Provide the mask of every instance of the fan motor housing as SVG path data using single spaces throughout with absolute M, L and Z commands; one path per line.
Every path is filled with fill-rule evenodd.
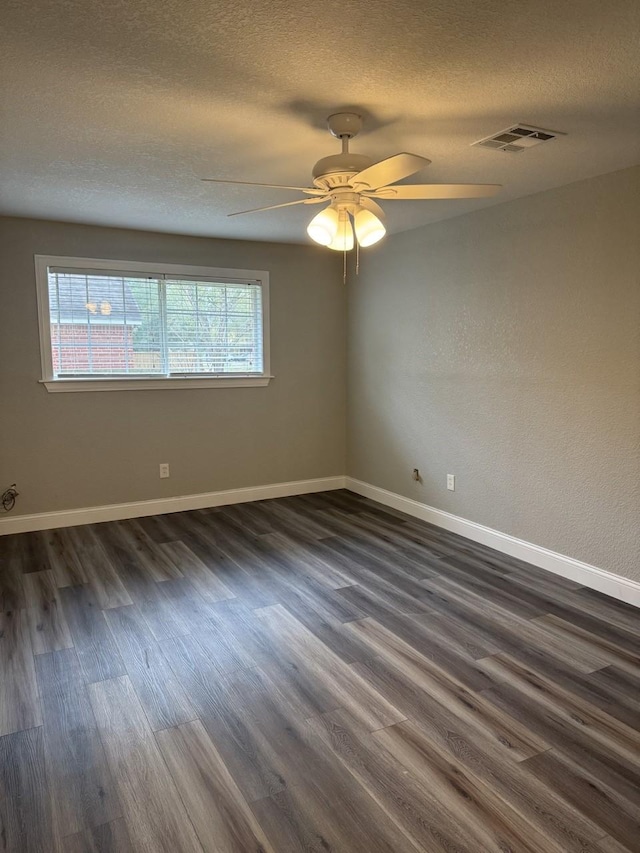
M 342 185 L 348 183 L 351 177 L 373 164 L 373 159 L 365 155 L 349 152 L 344 152 L 339 154 L 327 156 L 318 161 L 313 168 L 312 173 L 315 185 L 321 187 Z

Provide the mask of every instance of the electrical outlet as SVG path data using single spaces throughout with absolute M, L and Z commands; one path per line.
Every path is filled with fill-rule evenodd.
M 170 469 L 168 463 L 161 463 L 159 466 L 159 474 L 160 478 L 170 478 Z
M 447 489 L 453 491 L 455 491 L 455 475 L 451 474 L 447 474 Z

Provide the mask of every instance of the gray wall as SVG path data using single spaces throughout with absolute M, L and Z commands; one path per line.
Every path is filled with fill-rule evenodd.
M 349 465 L 351 476 L 639 581 L 640 575 L 640 167 L 588 180 L 398 235 L 364 255 L 360 279 L 351 281 L 349 305 Z M 446 491 L 446 473 L 456 474 L 456 492 Z M 411 481 L 412 468 L 420 467 L 424 483 Z
M 21 495 L 12 515 L 130 501 L 345 474 L 345 292 L 336 254 L 314 247 L 216 240 L 17 219 L 1 219 L 0 226 L 0 396 L 2 423 L 0 439 L 0 489 L 16 481 Z M 137 391 L 51 394 L 41 385 L 33 254 L 52 254 L 269 270 L 271 288 L 272 381 L 266 388 Z M 170 462 L 171 479 L 159 480 L 158 462 Z

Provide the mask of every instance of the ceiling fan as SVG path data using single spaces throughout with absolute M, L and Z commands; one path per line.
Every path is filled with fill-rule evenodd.
M 313 168 L 313 187 L 299 187 L 205 178 L 204 181 L 298 191 L 304 193 L 308 198 L 232 213 L 228 216 L 241 215 L 301 204 L 329 204 L 312 219 L 307 228 L 308 235 L 316 242 L 331 249 L 345 252 L 351 250 L 356 242 L 358 246 L 367 247 L 377 242 L 385 235 L 384 212 L 376 200 L 424 200 L 474 198 L 493 196 L 500 188 L 498 184 L 438 184 L 396 185 L 398 181 L 414 174 L 430 164 L 431 160 L 415 154 L 400 153 L 375 163 L 368 156 L 351 152 L 348 143 L 362 129 L 362 119 L 358 114 L 345 112 L 331 115 L 327 121 L 329 132 L 343 143 L 341 153 L 321 158 Z

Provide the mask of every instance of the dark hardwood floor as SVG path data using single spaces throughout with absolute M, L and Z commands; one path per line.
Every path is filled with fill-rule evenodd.
M 640 622 L 638 610 L 344 491 L 198 511 L 0 538 L 0 847 L 1 853 L 287 853 L 291 851 L 362 853 L 485 853 L 618 853 L 640 850 Z

